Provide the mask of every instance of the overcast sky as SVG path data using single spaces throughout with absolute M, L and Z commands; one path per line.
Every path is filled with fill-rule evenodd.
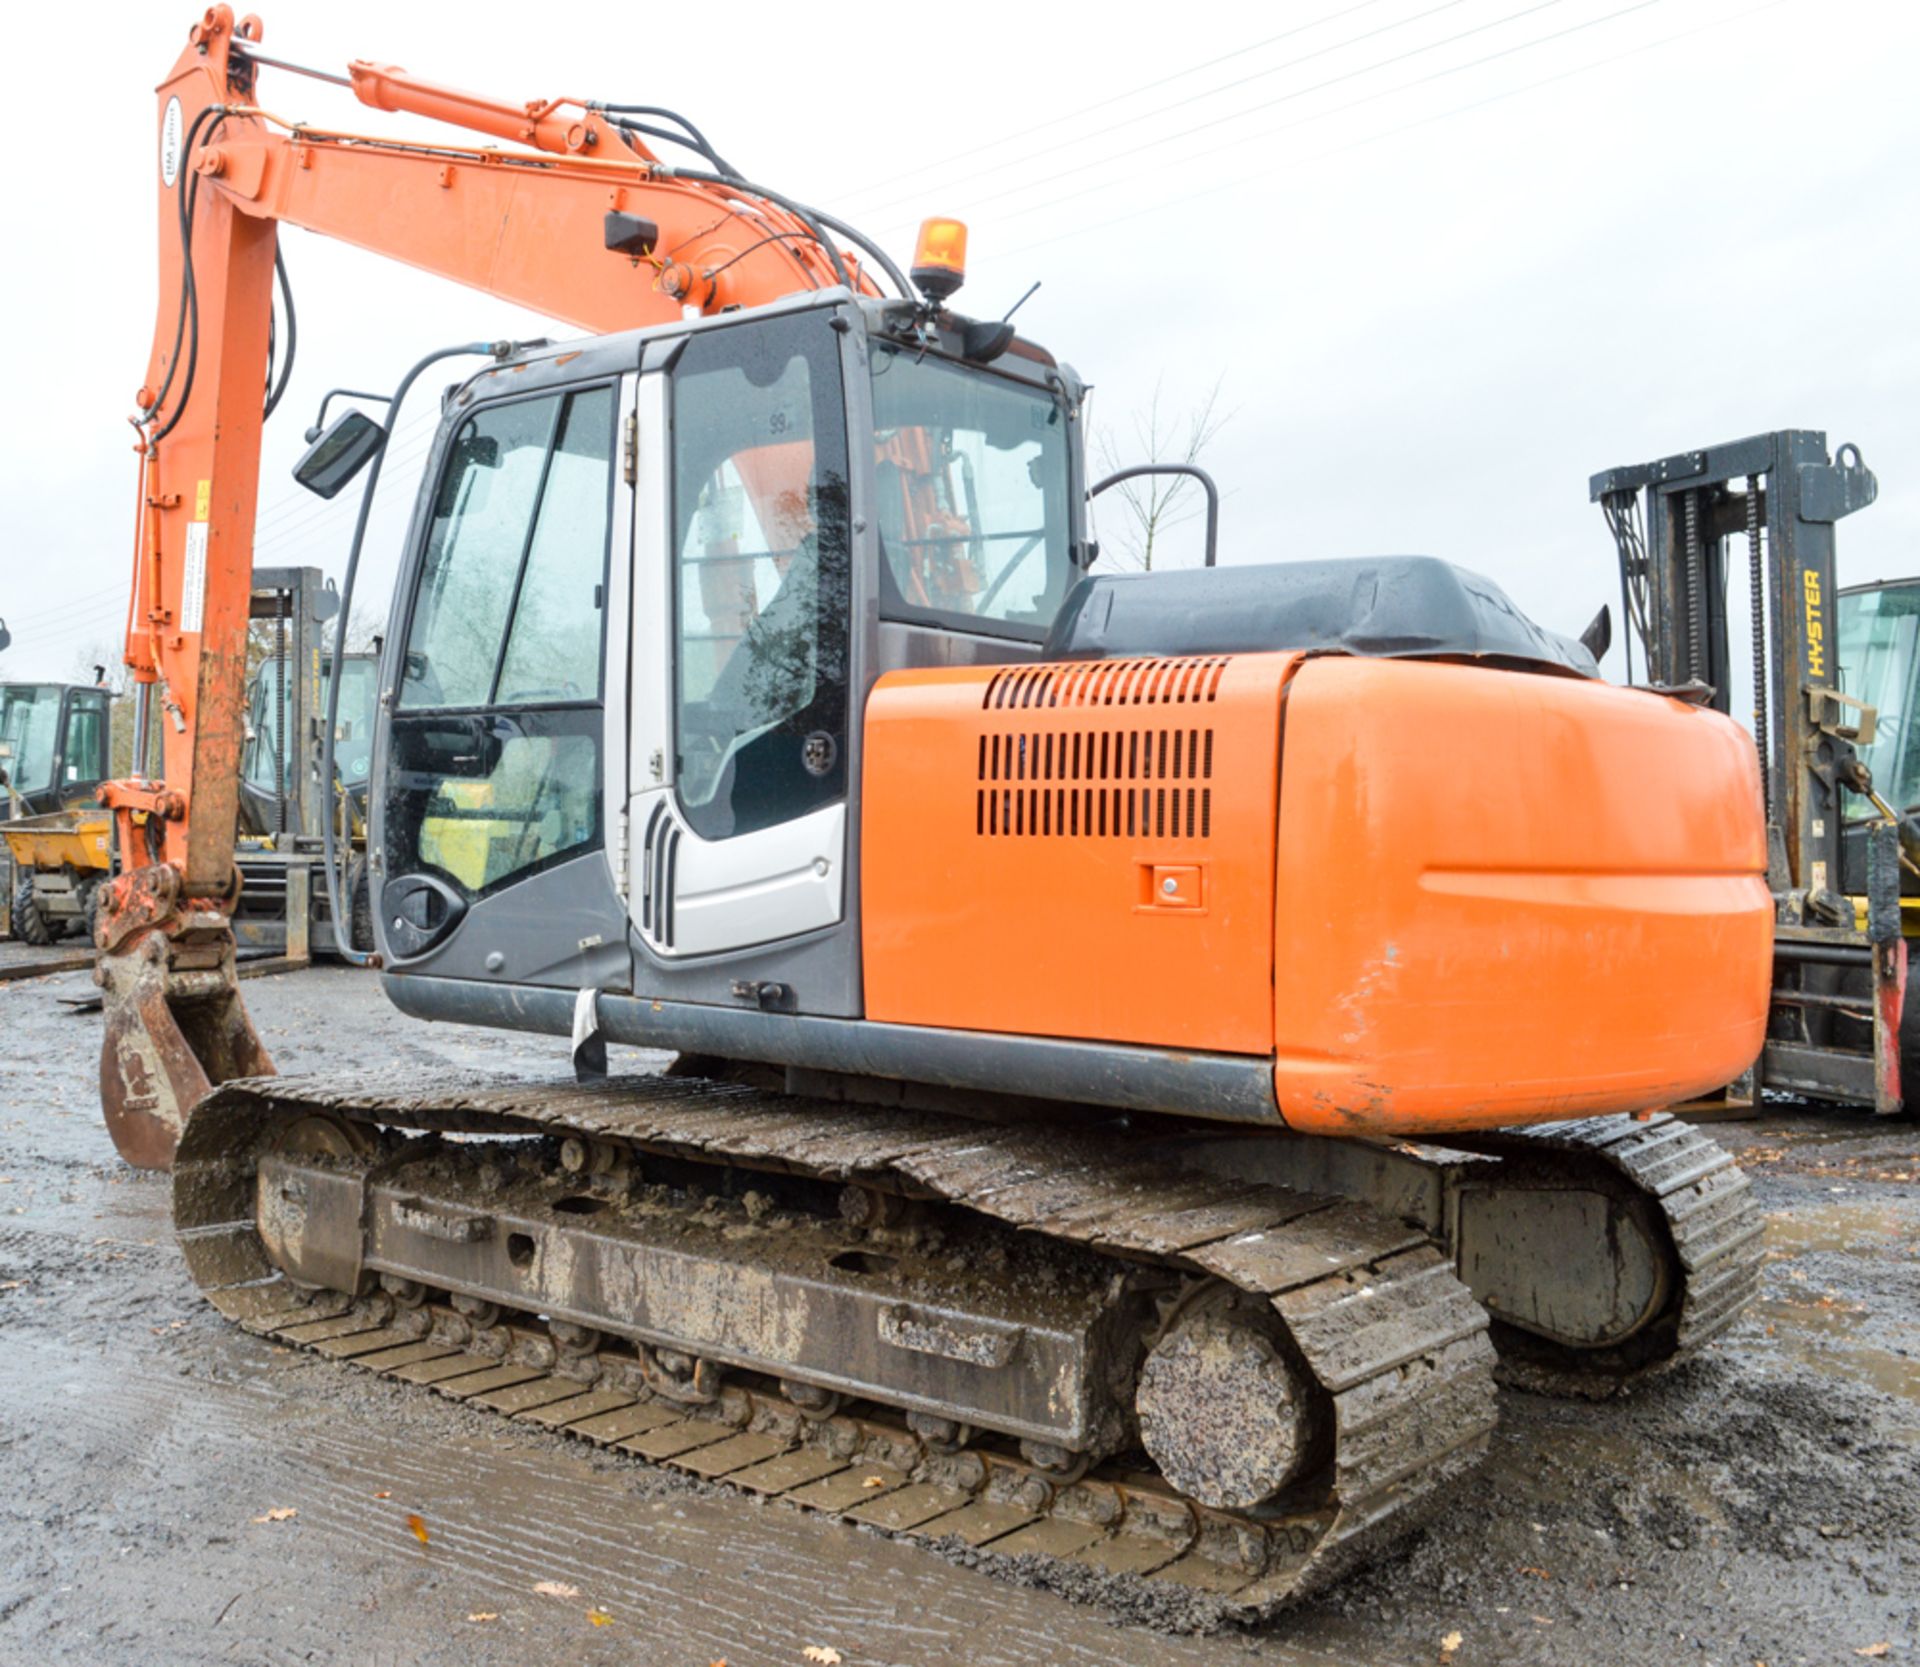
M 966 309 L 995 315 L 1041 279 L 1019 322 L 1095 384 L 1094 415 L 1124 456 L 1155 389 L 1175 416 L 1219 384 L 1229 419 L 1206 460 L 1224 487 L 1224 561 L 1413 551 L 1440 555 L 1494 576 L 1542 623 L 1573 632 L 1618 591 L 1611 545 L 1585 487 L 1594 471 L 1775 427 L 1807 426 L 1858 444 L 1881 481 L 1880 503 L 1840 528 L 1842 582 L 1920 572 L 1920 99 L 1920 7 L 1883 0 L 1276 0 L 1203 6 L 1001 4 L 838 12 L 815 5 L 649 6 L 523 5 L 294 0 L 263 12 L 267 50 L 331 70 L 363 57 L 517 101 L 558 94 L 677 106 L 747 173 L 862 224 L 904 260 L 923 214 L 959 214 L 972 226 Z M 95 5 L 15 92 L 8 253 L 0 278 L 10 330 L 0 611 L 15 636 L 0 678 L 69 677 L 98 649 L 119 657 L 136 484 L 127 420 L 155 327 L 154 96 L 197 11 L 144 2 Z M 352 495 L 327 508 L 287 475 L 320 394 L 334 384 L 387 388 L 424 349 L 450 340 L 544 333 L 540 322 L 479 295 L 292 229 L 283 237 L 302 326 L 295 380 L 268 437 L 256 560 L 342 567 Z M 422 132 L 319 83 L 264 71 L 260 102 L 294 118 L 370 131 Z M 364 595 L 384 614 L 398 523 L 430 400 L 400 425 Z

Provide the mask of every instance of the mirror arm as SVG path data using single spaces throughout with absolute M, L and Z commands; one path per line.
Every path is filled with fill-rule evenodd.
M 328 407 L 334 397 L 344 397 L 373 401 L 390 405 L 394 396 L 344 388 L 335 388 L 328 391 L 323 397 L 318 414 L 313 424 L 306 432 L 306 440 L 311 443 L 319 438 L 325 427 Z

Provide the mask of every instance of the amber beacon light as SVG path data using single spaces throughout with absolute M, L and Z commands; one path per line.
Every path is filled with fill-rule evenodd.
M 913 281 L 927 299 L 936 304 L 944 301 L 961 287 L 965 278 L 967 228 L 962 221 L 944 218 L 928 218 L 920 226 L 911 273 Z

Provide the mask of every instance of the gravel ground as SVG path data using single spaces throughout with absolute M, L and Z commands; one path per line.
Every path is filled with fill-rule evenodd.
M 1260 1632 L 1172 1638 L 1121 1604 L 1075 1604 L 875 1535 L 744 1499 L 236 1334 L 199 1302 L 170 1244 L 164 1180 L 120 1167 L 97 1121 L 98 1020 L 55 999 L 88 987 L 72 975 L 0 985 L 0 1548 L 0 1662 L 173 1662 L 803 1664 L 808 1646 L 835 1649 L 849 1667 L 1093 1663 L 1607 1664 L 1687 1662 L 1725 1667 L 1920 1659 L 1920 1130 L 1824 1110 L 1718 1127 L 1755 1178 L 1771 1248 L 1762 1305 L 1702 1360 L 1625 1400 L 1597 1407 L 1508 1394 L 1489 1463 L 1430 1528 L 1396 1555 Z M 247 998 L 283 1072 L 410 1061 L 421 1069 L 555 1067 L 560 1043 L 415 1024 L 389 1010 L 370 977 L 321 969 L 248 984 Z

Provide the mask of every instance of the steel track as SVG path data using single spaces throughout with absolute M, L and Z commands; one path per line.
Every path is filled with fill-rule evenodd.
M 1222 1181 L 1128 1158 L 1109 1132 L 1000 1127 L 931 1113 L 853 1108 L 687 1079 L 640 1077 L 590 1085 L 532 1083 L 440 1086 L 429 1095 L 389 1077 L 228 1084 L 195 1109 L 175 1160 L 175 1222 L 191 1272 L 218 1310 L 247 1327 L 394 1378 L 691 1473 L 894 1533 L 965 1542 L 987 1561 L 1018 1557 L 1022 1574 L 1085 1590 L 1089 1576 L 1162 1583 L 1209 1595 L 1217 1615 L 1255 1622 L 1330 1582 L 1421 1522 L 1484 1454 L 1496 1410 L 1488 1319 L 1423 1232 L 1359 1204 L 1273 1186 Z M 994 1439 L 942 1453 L 918 1438 L 895 1409 L 864 1405 L 860 1416 L 809 1417 L 767 1380 L 736 1374 L 716 1403 L 690 1408 L 656 1394 L 616 1347 L 573 1358 L 533 1315 L 480 1330 L 451 1308 L 396 1309 L 390 1297 L 300 1292 L 270 1264 L 254 1223 L 254 1166 L 289 1124 L 314 1113 L 382 1127 L 479 1135 L 580 1135 L 650 1153 L 892 1189 L 1114 1258 L 1215 1278 L 1272 1303 L 1331 1412 L 1332 1456 L 1317 1475 L 1258 1512 L 1215 1511 L 1184 1498 L 1162 1477 L 1110 1461 L 1070 1484 L 1031 1465 Z
M 1648 1118 L 1608 1117 L 1457 1139 L 1458 1145 L 1521 1165 L 1545 1164 L 1571 1179 L 1593 1178 L 1639 1196 L 1655 1209 L 1670 1244 L 1672 1292 L 1659 1322 L 1618 1348 L 1584 1351 L 1558 1349 L 1496 1322 L 1495 1340 L 1500 1352 L 1499 1377 L 1506 1384 L 1543 1393 L 1601 1398 L 1622 1392 L 1694 1356 L 1726 1330 L 1758 1296 L 1765 1222 L 1753 1203 L 1749 1180 L 1719 1144 L 1673 1116 L 1659 1114 Z

